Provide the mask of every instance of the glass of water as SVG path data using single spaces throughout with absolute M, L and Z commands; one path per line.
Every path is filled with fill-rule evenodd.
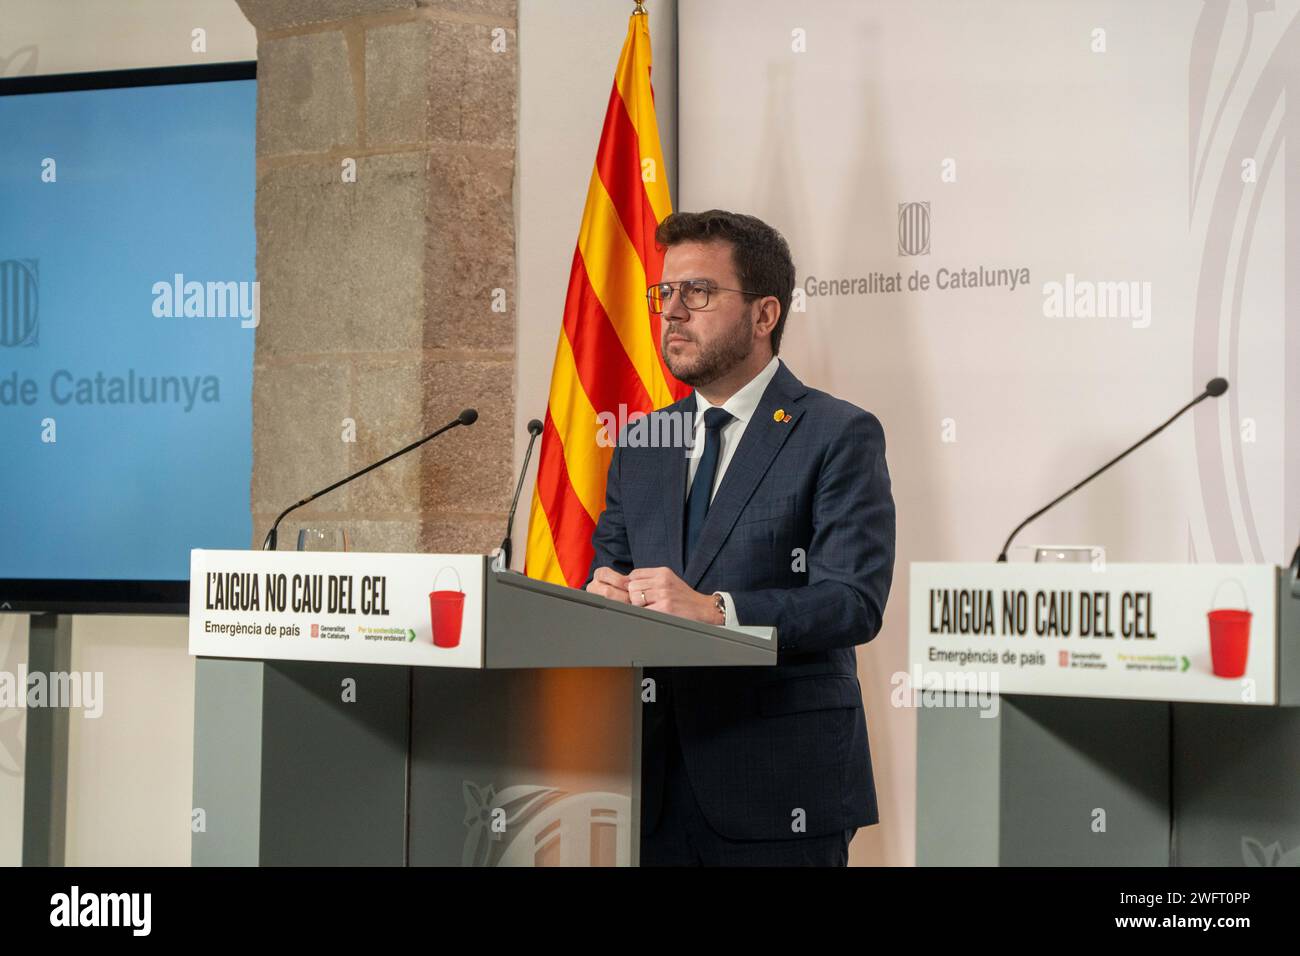
M 297 550 L 302 551 L 319 551 L 336 552 L 349 550 L 349 542 L 347 532 L 342 529 L 303 528 L 299 531 Z

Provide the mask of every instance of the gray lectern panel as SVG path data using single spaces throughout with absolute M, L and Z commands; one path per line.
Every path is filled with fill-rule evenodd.
M 1162 702 L 1019 696 L 1002 696 L 1000 865 L 1169 866 L 1169 796 L 1170 704 Z
M 465 671 L 417 667 L 413 680 L 412 741 L 410 804 L 410 865 L 471 866 L 607 866 L 636 864 L 639 845 L 640 670 L 595 668 Z
M 777 638 L 772 628 L 751 628 L 749 633 L 706 625 L 606 600 L 586 592 L 538 581 L 517 574 L 488 572 L 486 590 L 486 664 L 487 668 L 774 665 L 777 658 Z
M 264 865 L 402 865 L 405 861 L 405 826 L 410 670 L 406 667 L 312 662 L 266 662 L 264 671 L 260 861 Z
M 261 798 L 262 714 L 264 662 L 201 658 L 196 660 L 195 687 L 193 802 L 196 824 L 191 828 L 191 866 L 257 866 L 260 858 L 259 847 Z
M 1300 866 L 1300 709 L 1178 703 L 1174 708 L 1174 748 L 1177 755 L 1173 785 L 1175 863 L 1187 866 Z
M 973 705 L 974 695 L 938 692 L 929 699 L 938 706 L 922 706 L 917 709 L 917 752 L 916 861 L 918 866 L 997 866 L 999 850 L 1000 723 L 1002 710 L 1000 697 L 987 709 Z

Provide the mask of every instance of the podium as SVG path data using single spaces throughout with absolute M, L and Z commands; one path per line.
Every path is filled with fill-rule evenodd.
M 293 552 L 194 551 L 191 560 L 190 652 L 196 656 L 192 865 L 360 865 L 537 866 L 637 865 L 639 852 L 641 701 L 655 689 L 643 680 L 643 667 L 775 665 L 778 641 L 772 628 L 722 628 L 693 622 L 490 568 L 486 556 Z
M 1300 741 L 1300 581 L 1295 568 L 1254 565 L 1083 565 L 914 563 L 910 569 L 909 671 L 918 720 L 917 861 L 919 865 L 1031 865 L 1250 866 L 1295 865 L 1300 856 Z

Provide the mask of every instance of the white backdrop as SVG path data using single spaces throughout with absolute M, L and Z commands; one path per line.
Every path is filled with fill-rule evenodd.
M 1300 406 L 1300 276 L 1294 259 L 1300 222 L 1300 164 L 1287 160 L 1286 132 L 1300 133 L 1300 110 L 1286 111 L 1284 91 L 1300 98 L 1299 4 L 1144 2 L 785 2 L 760 0 L 682 0 L 679 6 L 679 209 L 727 208 L 759 215 L 782 231 L 792 246 L 800 282 L 902 275 L 903 290 L 810 296 L 788 324 L 781 355 L 804 381 L 876 412 L 884 424 L 898 513 L 898 560 L 884 634 L 859 653 L 883 820 L 854 841 L 854 863 L 912 863 L 914 856 L 915 714 L 888 707 L 890 674 L 906 669 L 907 564 L 914 560 L 992 560 L 1013 525 L 1174 412 L 1217 373 L 1232 380 L 1227 397 L 1207 403 L 1021 535 L 1017 543 L 1100 543 L 1112 561 L 1287 561 L 1300 529 L 1300 418 L 1283 414 Z M 1028 271 L 1027 284 L 938 289 L 945 275 L 978 269 Z M 920 229 L 899 230 L 900 204 L 928 204 L 928 252 Z M 1110 300 L 1100 282 L 1122 283 L 1130 301 Z M 929 289 L 907 289 L 912 273 L 929 277 Z M 1088 289 L 1115 308 L 1088 307 Z

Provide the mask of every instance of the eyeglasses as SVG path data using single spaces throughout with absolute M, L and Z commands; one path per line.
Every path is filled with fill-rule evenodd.
M 686 279 L 676 283 L 666 282 L 649 287 L 646 294 L 650 312 L 654 314 L 661 314 L 666 306 L 671 302 L 672 296 L 680 290 L 682 304 L 688 310 L 698 310 L 707 307 L 712 292 L 735 292 L 749 296 L 757 296 L 762 294 L 745 290 L 720 288 L 707 279 Z

